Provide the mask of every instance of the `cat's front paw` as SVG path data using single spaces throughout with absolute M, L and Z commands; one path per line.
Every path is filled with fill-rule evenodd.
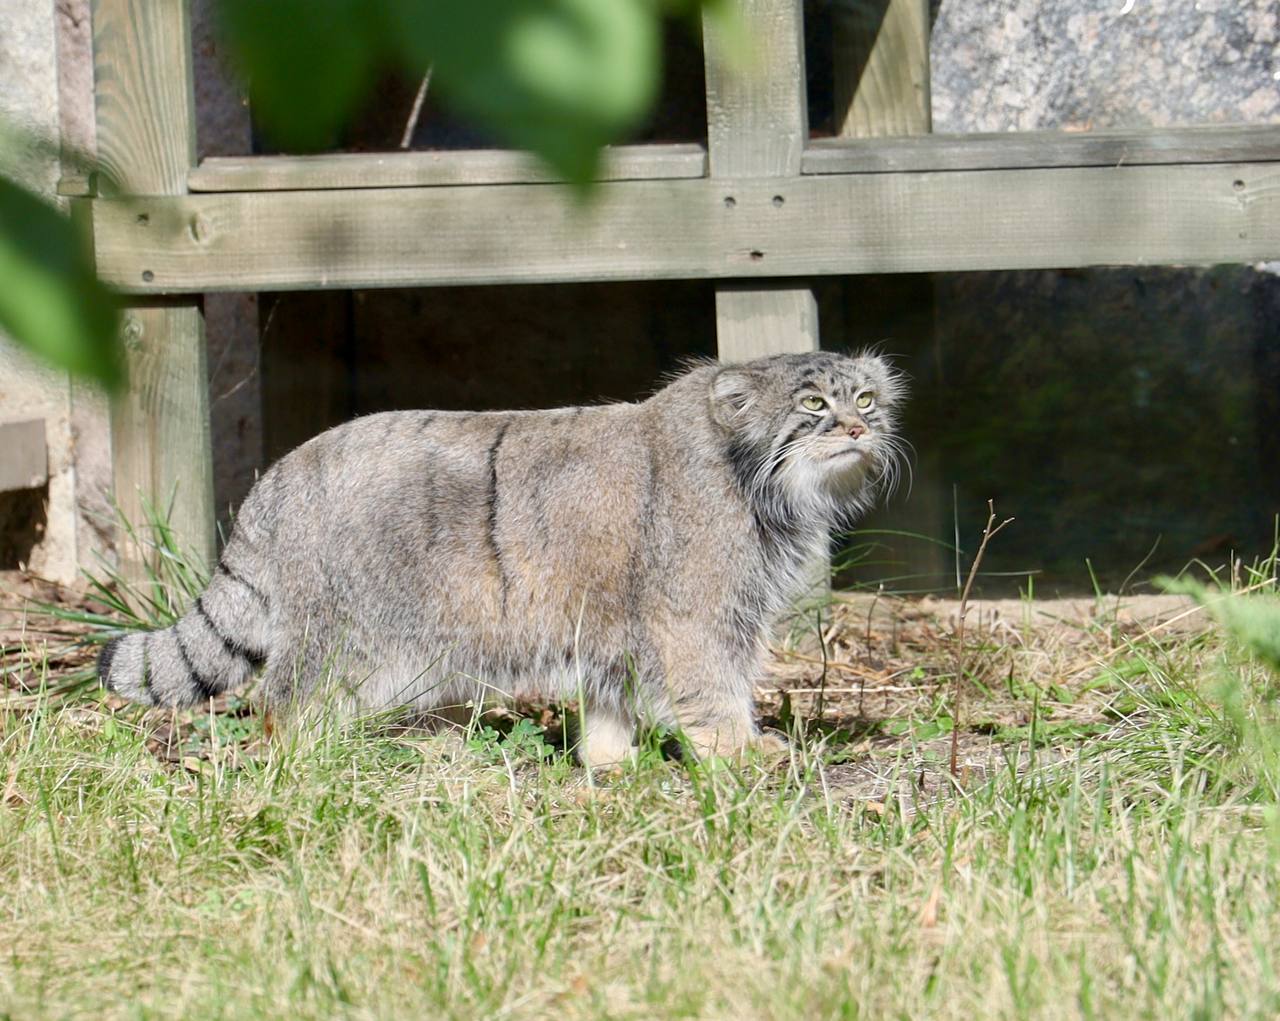
M 756 735 L 750 743 L 749 748 L 764 759 L 771 761 L 790 756 L 790 742 L 784 737 L 776 732 L 768 731 Z
M 702 761 L 718 760 L 734 762 L 742 762 L 754 757 L 772 761 L 789 755 L 790 746 L 786 739 L 774 732 L 744 733 L 740 730 L 736 734 L 723 729 L 687 728 L 684 736 L 697 757 Z

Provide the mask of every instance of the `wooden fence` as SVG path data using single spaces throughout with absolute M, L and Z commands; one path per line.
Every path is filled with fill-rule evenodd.
M 528 157 L 505 151 L 418 152 L 298 157 L 195 158 L 189 15 L 184 0 L 93 0 L 98 155 L 123 194 L 98 194 L 92 179 L 65 179 L 62 188 L 92 239 L 100 276 L 130 297 L 123 325 L 132 383 L 112 412 L 115 490 L 124 513 L 141 519 L 140 498 L 178 493 L 172 525 L 190 546 L 212 557 L 214 537 L 207 382 L 200 302 L 202 292 L 690 278 L 715 278 L 718 348 L 724 359 L 817 348 L 820 328 L 813 293 L 794 278 L 828 274 L 1053 268 L 1129 264 L 1202 264 L 1280 259 L 1280 125 L 1079 133 L 929 136 L 928 0 L 868 0 L 837 23 L 834 35 L 838 138 L 808 139 L 801 0 L 740 0 L 760 55 L 749 75 L 727 73 L 713 24 L 705 32 L 708 145 L 625 146 L 610 152 L 595 201 L 587 214 Z

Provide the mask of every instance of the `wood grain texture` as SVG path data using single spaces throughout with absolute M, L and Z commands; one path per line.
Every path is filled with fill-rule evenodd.
M 130 380 L 128 391 L 111 402 L 115 499 L 126 520 L 140 526 L 147 520 L 146 505 L 166 512 L 178 541 L 207 566 L 213 564 L 214 548 L 212 463 L 210 455 L 206 354 L 201 311 L 184 299 L 171 302 L 160 299 L 126 308 L 121 321 L 128 357 Z
M 931 121 L 929 77 L 929 0 L 845 0 L 833 5 L 833 41 L 836 135 L 848 137 L 872 137 L 921 134 L 929 132 Z
M 802 13 L 801 0 L 740 0 L 739 7 L 751 50 L 736 60 L 713 17 L 704 18 L 709 159 L 711 176 L 733 178 L 798 175 L 800 157 L 807 135 Z
M 814 139 L 801 157 L 803 174 L 844 174 L 960 170 L 1100 167 L 1280 161 L 1280 125 L 1224 125 L 1203 127 L 1127 129 L 1072 133 L 1054 131 L 962 134 L 880 139 Z
M 91 199 L 98 270 L 108 283 L 136 293 L 683 278 L 764 278 L 808 275 L 1234 262 L 1280 259 L 1280 164 L 1086 168 L 802 177 L 783 182 L 694 180 L 602 184 L 588 209 L 559 186 L 495 186 L 349 191 L 237 193 L 160 197 L 136 204 Z
M 207 373 L 202 316 L 197 300 L 190 297 L 161 304 L 145 303 L 125 309 L 122 319 L 129 377 L 128 391 L 112 403 L 112 449 L 115 498 L 129 521 L 142 525 L 144 501 L 169 511 L 169 519 L 180 544 L 211 565 L 215 548 Z M 94 73 L 98 155 L 105 173 L 101 185 L 127 195 L 183 195 L 196 152 L 189 19 L 186 0 L 93 0 Z M 121 549 L 123 568 L 135 576 L 142 572 L 141 551 Z
M 798 0 L 746 0 L 740 5 L 747 33 L 756 48 L 741 68 L 735 68 L 711 17 L 704 21 L 710 173 L 715 178 L 795 178 L 808 132 L 805 92 L 802 5 Z M 819 348 L 817 305 L 809 289 L 772 285 L 756 289 L 735 285 L 716 289 L 717 353 L 723 361 L 739 361 L 768 354 Z M 744 206 L 739 213 L 736 196 L 725 195 L 725 210 L 748 222 L 769 212 L 766 206 Z M 748 258 L 764 259 L 759 249 L 748 249 Z
M 0 492 L 40 488 L 48 481 L 48 459 L 45 424 L 42 419 L 0 423 Z
M 558 180 L 554 173 L 529 153 L 510 150 L 463 150 L 455 151 L 383 153 L 346 153 L 299 156 L 207 157 L 187 175 L 191 192 L 373 188 L 518 183 L 546 183 Z M 598 180 L 612 181 L 703 177 L 707 169 L 707 152 L 701 144 L 677 144 L 619 146 L 604 151 Z
M 94 55 L 95 108 L 97 127 L 97 154 L 99 163 L 119 192 L 130 194 L 183 194 L 188 173 L 195 160 L 195 124 L 189 14 L 187 0 L 92 0 Z
M 730 283 L 719 286 L 716 291 L 716 310 L 720 360 L 727 362 L 738 362 L 778 353 L 799 353 L 817 350 L 819 345 L 817 305 L 812 290 L 773 282 Z

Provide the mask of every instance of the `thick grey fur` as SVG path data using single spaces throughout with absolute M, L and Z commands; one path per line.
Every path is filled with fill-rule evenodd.
M 901 460 L 894 418 L 905 391 L 900 376 L 879 356 L 781 355 L 734 366 L 697 364 L 643 403 L 499 413 L 393 412 L 365 417 L 326 432 L 297 448 L 266 472 L 247 497 L 215 574 L 198 603 L 173 628 L 120 639 L 105 650 L 100 667 L 105 686 L 140 703 L 187 706 L 240 684 L 262 665 L 264 698 L 277 711 L 325 703 L 332 692 L 352 711 L 405 707 L 425 714 L 496 696 L 584 700 L 584 759 L 601 765 L 625 757 L 637 722 L 681 727 L 700 753 L 733 753 L 759 741 L 751 699 L 769 629 L 806 584 L 806 568 L 824 553 L 830 529 L 848 524 L 895 480 Z

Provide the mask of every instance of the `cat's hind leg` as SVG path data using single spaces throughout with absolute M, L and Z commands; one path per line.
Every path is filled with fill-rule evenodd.
M 602 769 L 615 768 L 633 760 L 637 753 L 634 745 L 635 721 L 630 715 L 612 706 L 588 703 L 583 712 L 582 731 L 578 747 L 578 754 L 584 765 L 592 769 Z

